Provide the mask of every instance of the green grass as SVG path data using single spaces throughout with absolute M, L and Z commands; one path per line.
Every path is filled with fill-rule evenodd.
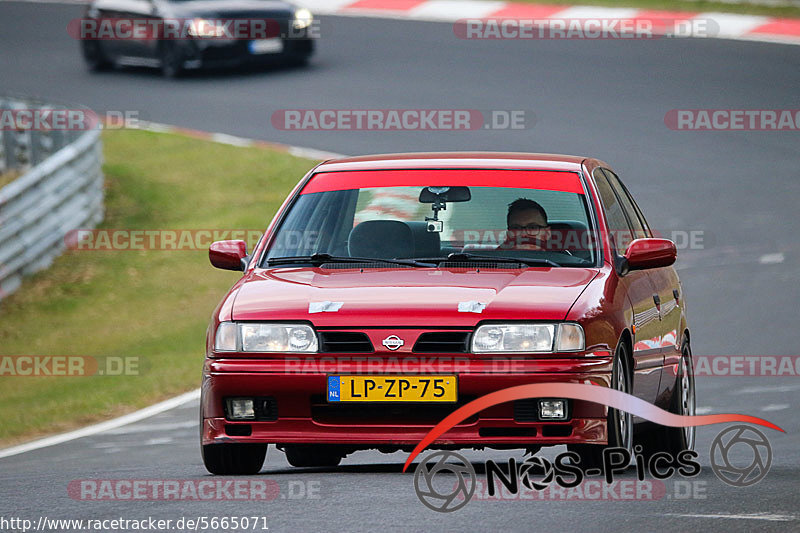
M 629 7 L 647 9 L 698 12 L 722 12 L 759 15 L 786 18 L 800 18 L 800 6 L 767 6 L 754 3 L 733 3 L 720 1 L 666 0 L 513 0 L 516 2 L 536 4 L 571 5 L 591 5 L 615 7 Z
M 20 172 L 16 170 L 8 170 L 10 171 L 0 172 L 0 188 L 12 182 L 17 178 L 21 176 Z
M 114 416 L 199 387 L 207 323 L 217 303 L 239 274 L 218 270 L 209 265 L 207 251 L 147 251 L 70 251 L 56 260 L 53 266 L 26 280 L 19 291 L 0 302 L 0 355 L 70 355 L 139 357 L 142 369 L 139 376 L 39 377 L 0 377 L 0 444 L 5 445 Z M 261 148 L 241 148 L 202 141 L 182 136 L 138 131 L 118 130 L 103 132 L 106 185 L 106 219 L 101 227 L 119 229 L 265 229 L 283 199 L 314 162 Z

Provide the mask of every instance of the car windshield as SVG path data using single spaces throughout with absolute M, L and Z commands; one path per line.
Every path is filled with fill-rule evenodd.
M 597 256 L 594 229 L 578 174 L 565 172 L 495 171 L 498 185 L 509 181 L 507 174 L 512 173 L 511 187 L 494 185 L 483 170 L 479 181 L 467 171 L 463 176 L 440 176 L 441 171 L 414 174 L 413 180 L 406 173 L 394 171 L 399 178 L 372 179 L 363 172 L 341 172 L 315 176 L 303 189 L 286 214 L 265 255 L 262 267 L 310 263 L 352 262 L 356 259 L 373 260 L 415 260 L 403 266 L 444 266 L 448 263 L 480 262 L 503 267 L 515 262 L 528 266 L 559 267 L 595 266 Z

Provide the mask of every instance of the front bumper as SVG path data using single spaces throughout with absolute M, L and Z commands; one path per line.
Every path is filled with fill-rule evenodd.
M 609 387 L 612 364 L 612 357 L 567 357 L 551 356 L 538 358 L 488 359 L 472 355 L 393 359 L 384 357 L 335 354 L 331 356 L 263 358 L 255 359 L 231 358 L 206 360 L 202 388 L 202 444 L 233 442 L 288 444 L 297 443 L 330 443 L 362 448 L 404 449 L 415 446 L 434 425 L 459 406 L 483 395 L 513 386 L 534 383 L 590 383 Z M 590 402 L 570 401 L 570 418 L 565 421 L 521 421 L 515 417 L 515 406 L 510 402 L 491 407 L 457 425 L 435 442 L 433 446 L 472 447 L 516 447 L 582 443 L 607 444 L 606 418 L 607 407 Z M 326 398 L 327 376 L 334 374 L 457 374 L 459 404 L 327 403 Z M 226 419 L 224 404 L 226 397 L 270 397 L 277 404 L 277 419 L 272 421 L 231 421 Z
M 209 68 L 235 66 L 251 64 L 276 64 L 303 60 L 312 56 L 315 48 L 315 40 L 308 38 L 293 38 L 291 39 L 283 39 L 283 50 L 278 53 L 253 54 L 250 50 L 250 41 L 242 40 L 228 42 L 195 40 L 185 42 L 181 50 L 184 68 Z

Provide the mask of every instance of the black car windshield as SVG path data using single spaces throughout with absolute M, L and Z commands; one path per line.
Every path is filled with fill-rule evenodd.
M 518 260 L 520 267 L 576 267 L 595 266 L 597 257 L 595 235 L 584 194 L 555 190 L 481 186 L 461 186 L 437 187 L 435 181 L 429 186 L 405 186 L 371 187 L 315 192 L 300 195 L 285 216 L 262 262 L 263 267 L 270 266 L 341 261 L 352 263 L 351 257 L 388 260 L 415 259 L 420 263 L 444 266 L 448 263 L 481 262 L 504 268 Z M 296 258 L 292 262 L 282 258 Z

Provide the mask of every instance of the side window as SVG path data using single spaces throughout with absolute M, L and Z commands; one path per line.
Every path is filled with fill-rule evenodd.
M 622 207 L 617 197 L 601 169 L 597 168 L 593 173 L 607 222 L 607 224 L 612 236 L 612 240 L 619 254 L 624 253 L 631 240 L 632 232 L 633 233 Z
M 616 175 L 608 169 L 603 169 L 606 174 L 613 189 L 619 198 L 623 209 L 628 217 L 634 230 L 634 238 L 646 238 L 650 236 L 649 226 L 632 198 L 627 190 Z

